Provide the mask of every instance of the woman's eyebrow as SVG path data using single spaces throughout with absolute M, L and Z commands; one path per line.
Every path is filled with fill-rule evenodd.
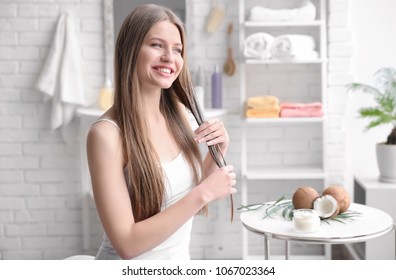
M 161 38 L 157 37 L 152 37 L 148 39 L 148 41 L 157 40 L 158 40 L 162 42 L 167 43 L 167 41 Z M 184 45 L 181 43 L 177 43 L 179 42 L 175 43 L 174 42 L 173 46 L 178 46 L 182 47 Z

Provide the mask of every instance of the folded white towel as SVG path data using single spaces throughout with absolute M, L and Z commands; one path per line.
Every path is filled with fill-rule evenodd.
M 280 59 L 315 59 L 318 57 L 318 53 L 315 50 L 315 42 L 312 36 L 307 35 L 293 34 L 285 34 L 275 38 L 270 47 L 270 51 L 273 58 Z
M 85 106 L 89 104 L 86 95 L 86 90 L 87 86 L 82 68 L 81 61 L 80 52 L 74 31 L 73 17 L 69 14 L 61 14 L 58 21 L 56 29 L 50 49 L 42 71 L 36 85 L 37 89 L 46 95 L 45 100 L 52 99 L 51 118 L 51 128 L 56 129 L 62 126 L 68 125 L 73 120 L 77 106 Z
M 271 35 L 267 33 L 261 32 L 257 32 L 259 33 L 254 33 L 245 38 L 244 43 L 244 55 L 247 59 L 248 58 L 267 59 L 270 58 L 270 47 L 274 39 L 275 38 Z
M 315 20 L 316 14 L 316 7 L 309 1 L 303 1 L 297 8 L 289 9 L 272 9 L 264 7 L 259 6 L 255 6 L 251 9 L 250 14 L 250 21 L 311 21 Z

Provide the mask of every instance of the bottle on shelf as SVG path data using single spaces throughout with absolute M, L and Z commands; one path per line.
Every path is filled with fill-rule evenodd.
M 113 104 L 113 91 L 114 91 L 111 80 L 108 78 L 107 77 L 105 84 L 100 90 L 98 101 L 98 105 L 101 110 L 105 111 L 109 109 Z
M 220 73 L 218 64 L 216 64 L 215 67 L 214 71 L 212 74 L 211 79 L 212 85 L 211 83 L 212 97 L 212 108 L 218 108 L 216 109 L 222 108 L 222 74 Z

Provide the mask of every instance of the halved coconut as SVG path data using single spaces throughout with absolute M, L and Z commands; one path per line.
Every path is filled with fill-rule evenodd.
M 304 187 L 299 187 L 294 193 L 292 198 L 292 202 L 294 209 L 312 209 L 314 200 L 318 198 L 319 196 L 319 192 L 318 194 L 317 190 L 312 187 L 308 186 L 302 186 Z
M 349 194 L 345 188 L 341 186 L 337 185 L 332 185 L 323 190 L 323 195 L 330 195 L 334 197 L 337 201 L 340 209 L 339 208 L 340 213 L 342 213 L 349 209 L 350 203 L 350 198 Z
M 313 209 L 317 211 L 318 211 L 319 215 L 322 219 L 330 218 L 335 216 L 339 214 L 339 208 L 337 200 L 332 196 L 330 195 L 324 195 L 322 196 L 317 198 L 313 203 Z

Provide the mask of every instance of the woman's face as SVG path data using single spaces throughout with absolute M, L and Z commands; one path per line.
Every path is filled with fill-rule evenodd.
M 141 48 L 137 62 L 137 73 L 141 90 L 164 89 L 169 88 L 178 76 L 183 66 L 182 49 L 183 48 L 180 34 L 178 29 L 174 24 L 167 21 L 161 21 L 153 26 L 147 35 Z

